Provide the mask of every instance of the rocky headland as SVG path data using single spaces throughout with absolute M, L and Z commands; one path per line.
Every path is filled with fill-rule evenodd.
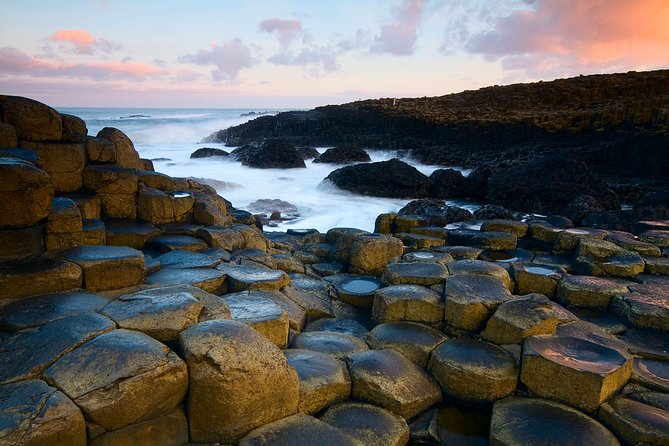
M 254 215 L 241 211 L 200 181 L 157 174 L 122 131 L 108 127 L 91 137 L 83 121 L 30 99 L 0 95 L 0 373 L 0 442 L 4 445 L 145 445 L 228 444 L 251 445 L 434 445 L 465 441 L 503 445 L 552 444 L 669 444 L 669 221 L 628 218 L 626 231 L 576 226 L 565 216 L 519 218 L 519 214 L 492 202 L 473 213 L 427 197 L 412 202 L 399 212 L 379 215 L 373 233 L 354 228 L 265 232 Z M 419 180 L 424 195 L 469 194 L 472 189 L 518 198 L 525 192 L 510 185 L 525 170 L 496 172 L 490 165 L 466 178 L 447 171 Z M 570 174 L 589 182 L 587 193 L 568 189 L 561 197 L 580 193 L 583 208 L 616 208 L 619 199 L 583 160 L 567 160 L 550 183 Z M 263 160 L 256 148 L 279 156 L 281 144 L 266 142 L 240 152 L 249 163 Z M 507 189 L 490 188 L 493 174 L 510 184 Z M 514 162 L 510 169 L 523 169 L 528 165 Z M 659 72 L 648 74 L 650 88 Z

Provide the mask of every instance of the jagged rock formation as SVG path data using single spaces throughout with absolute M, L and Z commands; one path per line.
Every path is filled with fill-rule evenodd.
M 211 134 L 205 141 L 223 142 L 232 147 L 271 137 L 287 137 L 299 145 L 328 146 L 350 144 L 371 148 L 406 150 L 426 163 L 475 167 L 484 162 L 506 165 L 522 163 L 547 153 L 559 152 L 571 157 L 581 157 L 598 172 L 640 177 L 669 175 L 669 164 L 665 150 L 669 142 L 669 69 L 649 72 L 632 72 L 620 74 L 583 76 L 553 81 L 490 87 L 438 97 L 366 100 L 335 106 L 326 106 L 303 112 L 286 112 L 273 116 L 264 117 Z
M 196 181 L 168 177 L 148 169 L 123 133 L 111 128 L 91 139 L 81 121 L 25 98 L 0 97 L 2 109 L 0 179 L 5 196 L 0 209 L 0 443 L 12 446 L 41 444 L 96 445 L 135 444 L 177 446 L 192 444 L 284 445 L 443 444 L 462 436 L 462 424 L 475 442 L 521 443 L 546 441 L 613 445 L 633 443 L 664 444 L 669 436 L 669 353 L 669 258 L 669 221 L 636 221 L 633 233 L 573 227 L 568 219 L 556 216 L 528 221 L 497 219 L 474 225 L 455 220 L 472 218 L 470 212 L 422 199 L 409 204 L 404 215 L 380 214 L 374 234 L 354 228 L 331 228 L 325 235 L 311 229 L 263 233 L 247 215 L 228 210 L 227 201 Z M 505 210 L 490 207 L 483 214 L 505 217 Z

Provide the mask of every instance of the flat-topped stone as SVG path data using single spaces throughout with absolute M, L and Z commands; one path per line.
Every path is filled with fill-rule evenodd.
M 632 381 L 650 389 L 665 393 L 669 393 L 669 361 L 662 361 L 636 357 L 633 361 Z
M 229 290 L 235 292 L 249 290 L 278 290 L 291 284 L 290 278 L 285 272 L 278 270 L 274 270 L 264 267 L 242 265 L 238 265 L 227 263 L 221 263 L 215 269 L 226 274 Z
M 644 272 L 647 274 L 651 274 L 669 276 L 669 257 L 643 257 L 645 264 L 645 268 Z
M 225 273 L 214 269 L 204 268 L 190 268 L 188 269 L 166 269 L 158 271 L 146 277 L 147 284 L 164 286 L 185 284 L 194 286 L 208 292 L 216 294 L 221 294 L 227 290 L 225 281 L 226 277 Z
M 628 286 L 629 282 L 616 279 L 600 277 L 569 275 L 565 275 L 560 280 L 556 292 L 556 297 L 558 301 L 565 304 L 606 310 L 613 296 L 629 292 Z
M 428 365 L 428 370 L 438 381 L 445 395 L 451 398 L 471 404 L 482 405 L 490 404 L 496 400 L 511 395 L 515 392 L 518 380 L 518 367 L 515 359 L 509 352 L 498 346 L 484 341 L 463 339 L 448 339 L 443 342 L 432 352 Z
M 628 327 L 618 318 L 607 311 L 594 308 L 570 306 L 569 309 L 578 319 L 595 325 L 609 334 L 614 335 L 620 334 L 627 330 Z
M 83 245 L 83 230 L 81 213 L 75 202 L 68 198 L 64 197 L 55 197 L 52 201 L 51 209 L 45 227 L 45 246 L 47 250 L 54 250 Z
M 279 348 L 286 348 L 288 342 L 289 324 L 288 314 L 269 298 L 250 292 L 239 292 L 223 296 L 224 301 L 230 310 L 232 319 L 246 324 L 253 328 L 263 335 Z
M 372 311 L 373 318 L 378 324 L 397 321 L 410 321 L 423 323 L 437 328 L 441 327 L 444 314 L 444 300 L 442 296 L 428 288 L 417 285 L 392 285 L 380 289 L 375 293 Z
M 150 419 L 140 421 L 119 429 L 107 432 L 99 432 L 92 423 L 88 423 L 89 429 L 89 446 L 110 446 L 136 444 L 139 438 L 147 444 L 154 444 L 164 446 L 182 446 L 188 443 L 188 422 L 186 416 L 185 411 L 182 407 L 178 407 L 165 415 Z
M 610 307 L 611 312 L 629 325 L 632 325 L 638 328 L 647 328 L 659 330 L 669 331 L 669 300 L 667 296 L 666 290 L 649 288 L 644 289 L 639 286 L 638 291 L 619 295 L 613 297 Z
M 645 268 L 645 263 L 637 252 L 626 251 L 622 253 L 603 258 L 598 258 L 591 256 L 580 256 L 575 258 L 574 266 L 574 270 L 577 274 L 597 276 L 607 276 L 623 278 L 631 278 L 643 273 Z
M 559 267 L 535 263 L 514 263 L 511 267 L 511 273 L 516 286 L 515 292 L 521 295 L 533 293 L 538 293 L 543 294 L 549 297 L 554 297 L 555 295 L 559 280 L 566 274 L 565 270 Z
M 83 246 L 60 251 L 56 255 L 60 258 L 79 265 L 83 271 L 83 287 L 91 291 L 123 288 L 139 284 L 143 281 L 145 272 L 144 265 L 144 257 L 141 252 L 129 247 L 103 246 Z
M 455 260 L 453 258 L 450 254 L 444 252 L 428 251 L 416 251 L 405 254 L 402 258 L 402 262 L 416 262 L 435 263 L 446 264 L 450 263 Z
M 62 357 L 45 372 L 45 379 L 59 388 L 82 409 L 87 420 L 96 424 L 107 430 L 115 430 L 143 419 L 152 418 L 168 413 L 180 404 L 188 389 L 188 374 L 185 362 L 163 344 L 141 333 L 121 329 L 102 334 Z
M 499 250 L 515 249 L 517 246 L 517 236 L 513 233 L 493 231 L 478 231 L 466 229 L 457 229 L 449 231 L 448 243 L 452 245 L 463 245 L 474 246 L 486 249 Z
M 203 251 L 209 247 L 206 242 L 200 238 L 187 235 L 163 235 L 161 236 L 154 237 L 147 241 L 146 246 L 151 249 L 164 253 L 175 250 L 185 250 L 195 252 Z
M 640 240 L 649 243 L 653 244 L 661 248 L 669 248 L 669 230 L 662 230 L 656 229 L 654 230 L 650 230 L 643 232 L 639 235 Z
M 252 431 L 240 440 L 239 446 L 282 446 L 286 445 L 299 446 L 309 446 L 316 443 L 322 446 L 362 446 L 356 440 L 342 431 L 318 419 L 303 413 L 298 413 L 277 421 L 267 424 Z
M 432 236 L 414 233 L 398 233 L 393 235 L 403 241 L 404 245 L 412 248 L 418 250 L 430 249 L 435 247 L 444 246 L 445 244 L 445 237 L 434 237 Z
M 479 257 L 479 259 L 500 264 L 501 266 L 510 265 L 516 262 L 530 262 L 534 259 L 535 255 L 533 252 L 525 249 L 518 248 L 511 250 L 505 250 L 499 251 L 487 250 L 483 251 Z
M 0 265 L 0 299 L 10 299 L 71 290 L 81 288 L 83 279 L 82 268 L 75 263 L 45 258 L 41 258 L 36 261 L 18 265 Z
M 511 299 L 512 295 L 504 283 L 496 277 L 476 274 L 464 274 L 449 277 L 444 286 L 444 322 L 458 330 L 475 331 L 482 329 L 485 323 L 499 305 Z
M 0 319 L 0 327 L 12 331 L 16 331 L 32 327 L 40 326 L 56 320 L 79 314 L 93 313 L 109 303 L 108 299 L 95 294 L 85 292 L 75 291 L 76 292 L 57 293 L 42 295 L 15 301 L 3 307 Z
M 125 223 L 107 223 L 105 226 L 105 236 L 107 245 L 120 246 L 127 246 L 138 249 L 143 248 L 149 239 L 160 236 L 161 232 L 157 227 L 147 223 L 143 224 Z
M 537 254 L 531 262 L 558 267 L 559 267 L 571 274 L 573 271 L 573 259 L 569 257 L 558 256 L 546 254 Z
M 531 393 L 544 397 L 564 402 L 587 412 L 592 412 L 627 383 L 631 375 L 632 361 L 617 351 L 599 344 L 573 337 L 551 336 L 535 336 L 527 339 L 524 344 L 521 374 L 521 379 Z M 557 375 L 562 379 L 556 380 Z
M 441 343 L 449 338 L 441 332 L 425 325 L 419 323 L 402 321 L 379 324 L 371 331 L 367 337 L 367 342 L 371 348 L 376 350 L 385 349 L 391 349 L 397 351 L 416 364 L 422 367 L 426 366 L 431 352 Z
M 503 303 L 497 307 L 496 311 L 488 321 L 485 329 L 481 334 L 481 338 L 500 345 L 509 344 L 521 344 L 528 336 L 539 335 L 551 335 L 555 333 L 558 322 L 552 305 L 549 299 L 541 294 L 530 294 L 515 298 Z
M 253 290 L 251 291 L 239 292 L 242 294 L 248 297 L 248 298 L 261 297 L 268 299 L 275 303 L 287 315 L 290 329 L 299 332 L 303 330 L 306 320 L 307 311 L 294 301 L 286 296 L 283 292 L 277 291 L 265 291 Z
M 531 238 L 539 242 L 551 245 L 555 242 L 557 237 L 564 229 L 554 226 L 548 222 L 539 220 L 535 221 L 530 221 L 528 224 L 528 232 Z
M 83 245 L 106 245 L 106 233 L 105 224 L 102 220 L 96 219 L 82 219 L 82 229 Z
M 380 282 L 378 278 L 371 276 L 363 276 L 352 274 L 336 274 L 338 275 L 329 276 L 323 279 L 334 286 L 338 299 L 342 301 L 363 309 L 369 310 L 372 306 L 375 292 L 380 288 Z
M 322 331 L 328 331 L 348 334 L 359 338 L 365 340 L 370 331 L 359 322 L 352 319 L 330 318 L 322 318 L 310 322 L 304 327 L 303 332 Z
M 245 247 L 245 242 L 243 234 L 231 228 L 219 226 L 209 226 L 198 229 L 197 236 L 204 240 L 210 247 L 219 247 L 231 252 L 241 249 Z
M 245 324 L 237 321 L 216 320 L 204 322 L 192 326 L 180 335 L 181 347 L 188 365 L 190 384 L 187 402 L 190 438 L 194 442 L 205 442 L 236 443 L 251 430 L 295 413 L 298 409 L 299 393 L 299 381 L 297 373 L 289 364 L 282 352 L 266 338 Z
M 308 414 L 315 414 L 332 405 L 348 399 L 351 391 L 351 385 L 349 373 L 345 363 L 325 354 L 309 350 L 293 349 L 284 350 L 289 365 L 296 370 L 299 378 L 300 396 L 298 410 Z
M 281 289 L 282 293 L 305 310 L 306 317 L 309 319 L 316 319 L 333 317 L 334 315 L 331 304 L 331 300 L 327 292 L 309 291 L 293 287 L 294 283 L 290 286 L 286 286 Z
M 628 444 L 669 445 L 669 399 L 666 394 L 661 395 L 650 393 L 623 395 L 616 397 L 602 405 L 598 414 L 598 418 L 621 439 Z
M 651 256 L 656 257 L 661 255 L 661 249 L 654 244 L 642 241 L 636 236 L 630 233 L 614 231 L 612 231 L 606 236 L 605 240 L 612 242 L 624 249 L 627 250 L 636 252 L 643 256 Z
M 160 264 L 162 268 L 166 269 L 177 268 L 181 269 L 186 268 L 213 268 L 220 264 L 221 260 L 220 258 L 198 252 L 194 252 L 186 250 L 173 250 L 158 256 L 156 259 Z
M 463 260 L 459 260 L 448 264 L 448 269 L 451 276 L 462 275 L 480 275 L 496 277 L 504 284 L 509 291 L 514 291 L 514 285 L 507 270 L 500 265 L 480 260 L 465 259 Z
M 170 294 L 149 294 L 140 292 L 121 296 L 107 305 L 99 311 L 114 321 L 119 327 L 142 332 L 162 342 L 176 340 L 182 331 L 199 321 L 199 316 L 203 308 L 203 304 L 189 293 L 181 292 Z
M 45 249 L 44 242 L 44 225 L 36 225 L 31 227 L 18 229 L 0 229 L 0 262 L 15 262 L 19 263 L 32 260 L 43 254 Z
M 363 340 L 355 336 L 345 333 L 326 331 L 313 331 L 311 332 L 304 332 L 297 335 L 290 341 L 290 348 L 310 350 L 326 354 L 337 359 L 344 359 L 347 355 L 362 351 L 370 350 L 367 343 Z
M 535 444 L 586 444 L 595 446 L 620 446 L 619 442 L 613 434 L 600 423 L 581 412 L 565 404 L 538 398 L 511 397 L 494 402 L 490 430 L 490 444 L 509 446 L 517 446 Z
M 456 260 L 477 259 L 484 250 L 483 248 L 474 247 L 468 246 L 444 246 L 433 249 L 435 252 L 439 252 L 446 253 L 452 256 Z
M 0 383 L 10 382 L 39 377 L 44 370 L 60 357 L 92 338 L 100 334 L 114 329 L 115 325 L 112 321 L 105 317 L 96 313 L 83 313 L 74 315 L 59 319 L 36 328 L 20 331 L 10 335 L 3 339 L 0 345 Z
M 524 222 L 513 220 L 499 219 L 485 220 L 481 226 L 481 231 L 486 232 L 503 232 L 512 234 L 519 238 L 521 238 L 525 236 L 528 230 L 528 224 Z
M 385 409 L 369 404 L 354 402 L 345 402 L 332 407 L 322 416 L 321 420 L 341 430 L 357 440 L 364 445 L 397 446 L 407 445 L 410 437 L 410 431 L 405 419 Z
M 406 419 L 411 418 L 423 412 L 441 400 L 441 390 L 437 382 L 420 367 L 393 350 L 386 349 L 382 350 L 371 350 L 350 354 L 347 358 L 352 384 L 352 397 L 358 400 L 378 405 Z
M 374 234 L 363 234 L 354 238 L 350 247 L 350 255 L 348 259 L 350 267 L 350 272 L 358 274 L 367 274 L 378 275 L 382 273 L 388 263 L 398 260 L 403 253 L 403 243 L 400 239 L 388 235 Z
M 449 275 L 449 271 L 446 266 L 436 263 L 410 262 L 412 263 L 394 263 L 388 264 L 382 278 L 382 282 L 388 284 L 392 285 L 409 284 L 429 286 L 444 283 L 445 279 Z
M 556 236 L 554 246 L 554 250 L 559 251 L 573 251 L 577 249 L 579 244 L 582 239 L 596 239 L 603 240 L 608 235 L 607 231 L 599 229 L 594 229 L 583 227 L 577 228 L 570 228 L 559 232 Z
M 37 445 L 53 445 L 60 444 L 76 446 L 86 446 L 86 425 L 80 409 L 68 398 L 61 392 L 54 388 L 49 386 L 43 380 L 27 380 L 10 384 L 0 385 L 0 442 L 6 446 Z

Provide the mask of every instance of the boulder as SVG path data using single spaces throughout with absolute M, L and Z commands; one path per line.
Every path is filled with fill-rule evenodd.
M 195 268 L 175 269 L 174 268 L 161 270 L 147 276 L 146 281 L 147 284 L 164 286 L 185 284 L 193 286 L 210 293 L 222 293 L 227 291 L 226 277 L 225 273 L 213 269 L 203 268 Z
M 509 344 L 521 344 L 527 337 L 535 335 L 551 335 L 555 334 L 558 321 L 553 307 L 549 299 L 541 294 L 529 294 L 525 296 L 515 298 L 501 304 L 486 324 L 486 328 L 481 334 L 481 338 L 500 345 Z
M 176 340 L 181 332 L 190 326 L 198 322 L 200 314 L 203 308 L 203 304 L 189 293 L 181 292 L 170 294 L 148 294 L 144 292 L 134 294 L 124 295 L 106 305 L 100 312 L 114 321 L 119 327 L 142 332 L 162 342 Z
M 598 418 L 620 438 L 628 444 L 669 445 L 669 399 L 666 394 L 660 394 L 648 392 L 644 393 L 618 396 L 603 404 L 598 413 Z
M 216 148 L 204 147 L 198 149 L 191 153 L 190 158 L 193 159 L 215 157 L 228 157 L 229 153 L 224 150 Z
M 456 206 L 447 205 L 444 201 L 431 199 L 420 199 L 412 201 L 399 210 L 399 215 L 409 215 L 421 217 L 428 225 L 439 226 L 443 227 L 451 223 L 474 220 L 473 214 L 466 209 Z M 398 227 L 396 232 L 409 232 L 404 228 Z M 414 226 L 421 226 L 425 223 L 421 223 Z
M 83 269 L 83 287 L 92 291 L 122 288 L 139 284 L 143 281 L 145 273 L 144 264 L 144 256 L 141 252 L 129 247 L 99 246 L 81 246 L 57 252 L 59 258 L 78 265 Z
M 141 439 L 142 444 L 168 446 L 182 446 L 188 443 L 188 423 L 184 409 L 179 407 L 165 415 L 147 420 L 140 421 L 119 429 L 102 433 L 90 429 L 88 446 L 128 446 L 138 444 L 139 439 Z
M 5 299 L 17 298 L 76 289 L 82 287 L 82 269 L 79 265 L 69 262 L 42 258 L 26 263 L 0 265 L 0 296 Z
M 539 293 L 552 298 L 555 296 L 559 281 L 566 274 L 565 270 L 559 267 L 537 263 L 513 263 L 511 266 L 511 273 L 516 286 L 515 290 L 517 294 L 523 295 L 533 293 Z
M 366 234 L 356 237 L 351 244 L 349 262 L 351 272 L 356 274 L 365 275 L 365 274 L 378 275 L 382 273 L 385 268 L 390 262 L 395 261 L 403 254 L 403 244 L 401 240 L 397 238 L 385 235 L 373 234 Z
M 447 267 L 438 263 L 434 263 L 412 262 L 413 263 L 390 263 L 383 274 L 382 279 L 383 283 L 392 285 L 409 284 L 428 286 L 443 284 L 449 274 Z
M 56 197 L 52 202 L 51 210 L 46 223 L 45 232 L 45 246 L 47 250 L 54 250 L 80 246 L 83 244 L 83 227 L 81 214 L 78 208 L 74 202 L 68 198 L 60 197 Z
M 410 436 L 410 431 L 406 421 L 401 417 L 389 411 L 373 405 L 355 402 L 345 402 L 332 407 L 322 416 L 321 420 L 341 430 L 365 445 L 392 446 L 403 446 L 408 444 Z
M 159 235 L 154 233 L 155 229 L 151 230 L 152 225 L 147 224 L 143 225 L 153 236 L 146 241 L 146 247 L 155 250 L 159 252 L 164 253 L 176 250 L 182 251 L 199 252 L 205 250 L 208 246 L 206 242 L 200 238 L 187 235 Z
M 35 226 L 19 229 L 0 229 L 0 262 L 18 262 L 23 263 L 38 258 L 44 251 L 44 225 L 35 225 Z
M 63 355 L 92 338 L 115 328 L 114 323 L 107 318 L 95 313 L 71 315 L 51 322 L 37 328 L 24 330 L 4 337 L 0 349 L 0 383 L 14 382 L 19 380 L 37 378 L 55 361 Z
M 632 369 L 632 361 L 617 351 L 599 344 L 573 337 L 561 336 L 533 336 L 524 341 L 521 374 L 521 380 L 532 394 L 566 403 L 587 412 L 592 412 L 624 386 L 630 378 Z
M 556 299 L 563 304 L 606 310 L 612 298 L 617 295 L 629 293 L 628 282 L 617 279 L 606 278 L 602 277 L 580 276 L 565 275 L 559 281 L 556 293 Z
M 484 341 L 463 339 L 448 339 L 443 342 L 432 352 L 428 365 L 428 370 L 438 381 L 445 395 L 451 398 L 472 404 L 483 405 L 488 405 L 497 400 L 511 395 L 515 392 L 518 380 L 518 367 L 515 359 L 509 352 L 498 346 Z
M 2 122 L 0 125 L 0 149 L 14 149 L 19 146 L 17 132 L 15 126 Z M 7 156 L 7 153 L 3 151 L 3 156 Z
M 371 348 L 376 350 L 385 349 L 391 349 L 397 351 L 416 364 L 422 367 L 426 366 L 431 352 L 441 343 L 449 338 L 439 331 L 419 323 L 413 322 L 400 321 L 381 324 L 377 325 L 367 336 L 367 341 Z
M 573 199 L 581 195 L 589 195 L 597 199 L 605 210 L 615 210 L 620 208 L 620 204 L 614 192 L 607 188 L 606 183 L 594 174 L 583 161 L 564 157 L 546 157 L 537 161 L 501 170 L 490 175 L 487 189 L 486 198 L 494 203 L 498 203 L 510 208 L 543 214 L 562 214 Z
M 75 446 L 86 446 L 86 427 L 82 413 L 76 405 L 61 392 L 40 380 L 27 380 L 19 382 L 0 386 L 0 442 L 6 446 L 41 445 L 54 445 L 59 444 Z
M 76 142 L 80 143 L 85 141 L 88 130 L 85 121 L 77 116 L 61 113 L 62 127 L 62 140 L 70 142 Z
M 393 350 L 385 349 L 383 350 L 371 350 L 350 354 L 347 358 L 352 384 L 352 397 L 357 400 L 371 403 L 382 407 L 406 419 L 412 418 L 426 410 L 441 400 L 441 390 L 437 382 L 420 367 Z
M 331 283 L 336 293 L 336 297 L 341 301 L 365 310 L 371 309 L 375 292 L 380 288 L 380 282 L 376 277 L 368 276 L 360 276 L 352 274 L 336 274 L 325 277 L 324 280 Z
M 475 246 L 496 251 L 517 249 L 517 235 L 508 232 L 486 231 L 484 232 L 467 229 L 455 229 L 448 232 L 448 244 L 455 245 Z
M 314 159 L 314 163 L 345 164 L 370 162 L 371 159 L 365 150 L 356 146 L 337 146 L 339 147 L 330 148 Z
M 86 136 L 85 143 L 86 152 L 89 163 L 94 164 L 113 164 L 116 160 L 116 147 L 114 143 L 108 139 L 89 136 Z
M 343 167 L 332 172 L 325 178 L 341 189 L 364 195 L 399 198 L 414 198 L 426 196 L 429 190 L 429 179 L 413 167 L 404 162 L 397 159 L 386 161 L 360 164 Z
M 115 164 L 121 167 L 139 169 L 143 170 L 144 164 L 137 153 L 131 140 L 121 131 L 115 128 L 105 127 L 97 133 L 96 137 L 106 139 L 112 142 L 115 147 Z
M 493 220 L 514 221 L 517 223 L 521 223 L 516 221 L 518 218 L 515 214 L 502 206 L 490 204 L 487 204 L 482 207 L 474 211 L 474 217 L 478 220 Z M 515 231 L 511 233 L 515 233 L 518 237 L 522 237 L 524 233 L 519 235 Z M 493 230 L 500 230 L 498 229 L 490 229 Z M 502 231 L 503 232 L 510 232 L 508 231 Z M 525 228 L 527 227 L 525 224 Z
M 455 198 L 460 198 L 466 196 L 467 181 L 460 171 L 453 169 L 437 169 L 429 176 L 430 184 L 429 197 L 440 199 Z
M 48 216 L 54 194 L 54 187 L 48 174 L 31 163 L 14 158 L 0 158 L 0 176 L 2 180 L 0 184 L 0 191 L 4 197 L 0 202 L 0 229 L 9 228 L 26 228 L 37 224 Z
M 21 141 L 21 147 L 35 151 L 38 155 L 40 160 L 41 168 L 49 174 L 56 191 L 61 193 L 77 191 L 82 188 L 82 171 L 86 164 L 86 155 L 84 143 L 44 142 Z
M 632 292 L 623 294 L 617 295 L 611 300 L 610 311 L 628 325 L 644 329 L 651 329 L 669 331 L 669 301 L 667 298 L 667 290 L 669 290 L 669 282 L 665 286 L 631 285 Z
M 234 150 L 229 154 L 246 166 L 254 168 L 306 168 L 304 160 L 293 144 L 286 140 L 282 139 L 267 139 L 257 146 L 249 145 L 243 146 Z
M 518 221 L 511 219 L 498 219 L 486 219 L 481 226 L 481 231 L 488 232 L 488 231 L 499 232 L 504 232 L 512 234 L 519 238 L 524 237 L 528 231 L 528 224 L 524 222 Z
M 181 348 L 188 364 L 190 384 L 187 405 L 191 442 L 206 442 L 236 443 L 251 430 L 295 413 L 298 409 L 299 395 L 299 381 L 297 373 L 288 363 L 286 358 L 277 347 L 259 333 L 241 322 L 217 320 L 202 322 L 191 327 L 180 335 Z
M 299 446 L 310 446 L 316 444 L 323 446 L 362 446 L 357 441 L 342 431 L 318 419 L 303 413 L 299 413 L 274 422 L 269 423 L 250 432 L 239 441 L 238 446 L 282 446 L 286 445 Z
M 354 336 L 366 341 L 369 331 L 368 329 L 357 321 L 353 319 L 329 318 L 323 318 L 309 322 L 304 328 L 303 332 L 321 331 L 342 333 Z
M 100 197 L 103 217 L 107 219 L 117 220 L 121 219 L 135 220 L 137 215 L 137 194 L 139 187 L 138 178 L 136 172 L 132 169 L 111 165 L 89 165 L 83 171 L 83 183 L 85 188 L 96 193 Z
M 466 259 L 458 260 L 447 265 L 449 272 L 451 276 L 462 275 L 481 275 L 495 277 L 503 283 L 508 290 L 513 291 L 514 285 L 506 269 L 499 265 L 480 260 Z
M 231 316 L 233 320 L 245 323 L 260 333 L 278 347 L 282 349 L 287 348 L 289 329 L 289 321 L 288 314 L 276 303 L 259 292 L 252 293 L 248 291 L 229 294 L 224 295 L 223 300 L 230 310 Z
M 0 108 L 2 109 L 3 121 L 14 126 L 19 140 L 38 141 L 56 141 L 61 139 L 63 135 L 62 120 L 60 113 L 48 106 L 37 101 L 23 97 L 0 95 Z
M 355 336 L 341 332 L 325 331 L 312 331 L 300 333 L 291 339 L 289 348 L 309 350 L 326 354 L 336 359 L 342 360 L 349 355 L 357 352 L 369 350 L 369 348 L 365 341 Z
M 298 410 L 307 414 L 315 414 L 332 405 L 348 399 L 351 391 L 351 385 L 349 373 L 344 363 L 325 354 L 308 350 L 290 349 L 284 351 L 289 364 L 296 370 L 299 380 L 300 396 Z
M 594 446 L 620 446 L 619 442 L 613 434 L 600 423 L 581 412 L 567 405 L 539 398 L 510 397 L 494 403 L 490 428 L 490 444 L 494 445 L 515 446 L 534 444 L 586 444 Z
M 444 310 L 443 297 L 431 289 L 417 285 L 392 285 L 376 290 L 372 311 L 373 319 L 379 324 L 398 321 L 410 321 L 422 323 L 440 329 L 443 320 Z
M 286 286 L 290 285 L 290 278 L 285 272 L 264 267 L 257 266 L 237 265 L 229 263 L 221 263 L 215 268 L 227 275 L 227 281 L 230 292 L 236 292 L 250 290 L 261 290 L 268 291 L 275 290 L 277 291 Z
M 170 412 L 180 404 L 188 388 L 188 374 L 186 363 L 163 344 L 141 333 L 121 329 L 105 333 L 63 356 L 44 373 L 45 379 L 57 387 L 81 408 L 87 420 L 100 426 L 105 430 L 114 430 L 136 422 L 161 416 Z

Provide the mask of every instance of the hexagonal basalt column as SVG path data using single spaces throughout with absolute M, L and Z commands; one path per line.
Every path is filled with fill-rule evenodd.
M 440 328 L 443 320 L 444 309 L 443 298 L 437 293 L 427 288 L 417 285 L 392 285 L 378 290 L 375 294 L 372 312 L 374 320 L 378 323 L 384 323 L 396 321 L 413 321 Z
M 632 369 L 632 361 L 611 348 L 578 338 L 557 336 L 535 336 L 527 339 L 524 344 L 521 373 L 521 380 L 533 394 L 561 401 L 579 408 L 587 412 L 595 411 L 600 405 L 625 385 L 630 378 Z

